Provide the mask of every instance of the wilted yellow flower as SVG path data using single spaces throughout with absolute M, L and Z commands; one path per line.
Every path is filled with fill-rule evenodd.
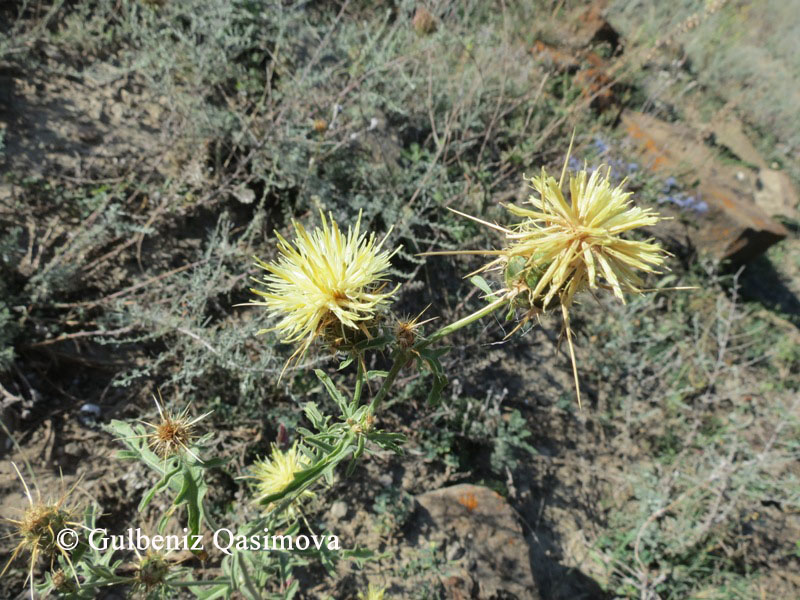
M 264 300 L 249 303 L 267 307 L 271 316 L 281 317 L 276 326 L 258 332 L 278 331 L 284 334 L 286 343 L 304 341 L 287 363 L 305 352 L 316 337 L 331 330 L 359 330 L 370 338 L 370 333 L 365 324 L 374 318 L 378 309 L 387 303 L 397 288 L 384 292 L 386 274 L 390 267 L 390 259 L 400 248 L 391 251 L 381 250 L 388 234 L 377 244 L 373 234 L 360 233 L 361 213 L 353 229 L 343 235 L 331 216 L 330 225 L 321 212 L 322 227 L 309 234 L 300 223 L 292 221 L 297 235 L 293 245 L 277 233 L 280 256 L 277 261 L 267 263 L 256 258 L 256 265 L 269 272 L 260 283 L 266 286 L 266 290 L 251 289 Z
M 310 466 L 311 461 L 299 448 L 296 441 L 290 449 L 285 452 L 282 451 L 273 443 L 272 450 L 270 457 L 255 462 L 252 468 L 252 476 L 256 481 L 256 488 L 260 499 L 283 491 L 293 482 L 295 474 Z M 313 496 L 312 492 L 306 490 L 300 495 L 307 497 Z

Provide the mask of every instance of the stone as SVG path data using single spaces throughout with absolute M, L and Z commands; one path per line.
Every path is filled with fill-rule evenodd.
M 570 42 L 572 46 L 581 48 L 600 43 L 607 43 L 615 50 L 620 44 L 620 35 L 606 19 L 604 14 L 608 0 L 595 0 L 590 6 L 580 12 L 575 22 L 576 27 L 571 36 Z
M 642 164 L 654 172 L 676 177 L 695 190 L 693 194 L 707 204 L 707 210 L 692 213 L 693 224 L 686 232 L 693 246 L 719 260 L 729 260 L 735 263 L 744 263 L 760 255 L 773 244 L 785 238 L 789 232 L 785 227 L 771 218 L 756 202 L 757 175 L 749 168 L 724 164 L 692 129 L 680 123 L 669 123 L 645 114 L 625 109 L 621 116 L 621 124 L 642 155 Z M 674 227 L 666 221 L 663 230 L 667 238 L 674 236 Z M 656 237 L 662 237 L 657 226 L 653 232 Z
M 240 202 L 244 204 L 251 204 L 255 201 L 256 197 L 255 192 L 251 189 L 244 186 L 233 189 L 233 196 Z
M 754 198 L 756 205 L 767 214 L 771 216 L 779 216 L 797 220 L 800 216 L 798 212 L 798 195 L 788 175 L 782 171 L 766 168 L 760 168 L 756 176 Z
M 531 571 L 528 545 L 514 511 L 502 496 L 486 487 L 469 484 L 461 484 L 424 493 L 416 497 L 419 507 L 411 525 L 418 528 L 420 537 L 434 541 L 446 539 L 446 555 L 449 560 L 458 562 L 453 566 L 456 571 L 443 574 L 443 581 L 450 587 L 465 591 L 470 588 L 468 579 L 472 580 L 477 590 L 464 597 L 481 598 L 515 597 L 534 600 L 541 597 Z
M 338 521 L 343 519 L 346 517 L 348 510 L 347 504 L 342 501 L 338 501 L 333 503 L 330 509 L 329 513 L 331 518 Z

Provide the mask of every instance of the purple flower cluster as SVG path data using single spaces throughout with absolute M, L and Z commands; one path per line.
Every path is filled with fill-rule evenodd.
M 598 151 L 601 155 L 608 153 L 609 149 L 609 145 L 600 137 L 595 137 L 593 144 Z
M 599 137 L 595 137 L 592 144 L 594 152 L 590 151 L 591 155 L 597 154 L 596 158 L 600 158 L 603 164 L 608 166 L 610 179 L 617 185 L 624 179 L 640 171 L 640 165 L 635 162 L 628 162 L 620 158 L 611 158 L 612 151 L 609 143 Z M 706 213 L 709 208 L 707 203 L 703 201 L 699 192 L 695 195 L 690 195 L 681 190 L 677 178 L 669 176 L 664 182 L 662 190 L 657 200 L 659 204 L 670 203 L 682 209 L 691 210 L 698 213 Z M 574 155 L 569 157 L 568 166 L 569 171 L 579 171 L 583 169 L 586 162 L 582 159 Z M 594 164 L 585 168 L 590 175 L 599 168 L 599 164 Z
M 702 200 L 699 190 L 696 195 L 689 195 L 678 189 L 679 185 L 677 180 L 673 177 L 668 177 L 665 181 L 662 189 L 662 193 L 657 201 L 660 205 L 668 202 L 677 206 L 680 208 L 692 210 L 698 213 L 704 213 L 708 211 L 708 204 Z
M 639 163 L 625 161 L 617 158 L 610 158 L 611 150 L 610 145 L 600 137 L 596 137 L 593 141 L 593 146 L 600 158 L 607 157 L 606 160 L 602 160 L 602 164 L 609 168 L 610 179 L 616 184 L 620 183 L 624 178 L 638 171 L 640 167 Z M 568 163 L 568 169 L 571 171 L 579 171 L 583 169 L 585 164 L 584 160 L 576 156 L 570 156 Z M 599 168 L 600 164 L 594 164 L 586 168 L 587 173 L 592 174 Z

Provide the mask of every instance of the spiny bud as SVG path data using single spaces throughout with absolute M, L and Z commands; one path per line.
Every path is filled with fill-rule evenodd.
M 427 307 L 412 319 L 407 317 L 398 319 L 394 327 L 394 333 L 398 346 L 403 350 L 408 350 L 412 348 L 420 337 L 420 333 L 422 326 L 434 320 L 436 317 L 422 321 L 418 321 L 428 307 Z
M 139 587 L 144 588 L 145 592 L 149 592 L 158 587 L 164 584 L 170 569 L 170 564 L 162 554 L 152 552 L 148 552 L 145 556 L 141 558 L 135 574 L 136 584 Z

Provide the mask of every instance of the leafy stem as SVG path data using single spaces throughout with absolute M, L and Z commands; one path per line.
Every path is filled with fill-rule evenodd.
M 357 370 L 355 386 L 352 403 L 353 407 L 359 407 L 361 396 L 363 385 L 365 379 L 364 364 L 362 355 L 357 358 Z

